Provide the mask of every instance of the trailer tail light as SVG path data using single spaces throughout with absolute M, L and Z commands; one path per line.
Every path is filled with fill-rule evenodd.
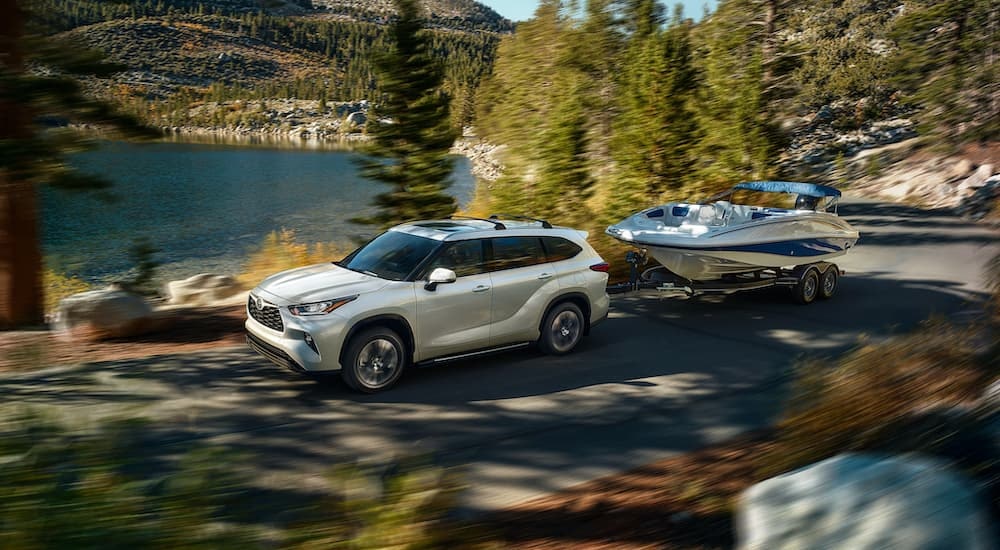
M 607 262 L 602 262 L 600 263 L 594 264 L 589 267 L 590 270 L 598 272 L 607 273 L 609 272 L 610 266 Z

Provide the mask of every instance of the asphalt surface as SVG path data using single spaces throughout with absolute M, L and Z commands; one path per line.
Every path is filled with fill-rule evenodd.
M 0 404 L 54 409 L 75 420 L 127 416 L 150 417 L 151 451 L 173 456 L 202 443 L 226 446 L 252 462 L 259 484 L 274 491 L 316 485 L 331 465 L 347 462 L 378 463 L 415 455 L 459 469 L 468 487 L 462 502 L 468 513 L 497 509 L 581 482 L 716 442 L 771 423 L 781 406 L 788 373 L 803 358 L 838 354 L 864 338 L 879 339 L 905 332 L 932 316 L 963 317 L 983 298 L 983 268 L 989 258 L 1000 251 L 998 232 L 940 212 L 928 212 L 898 205 L 856 201 L 842 206 L 840 212 L 863 232 L 857 248 L 837 263 L 847 272 L 834 299 L 805 306 L 794 304 L 785 289 L 769 289 L 724 297 L 664 298 L 652 293 L 614 297 L 611 315 L 571 356 L 552 358 L 527 350 L 409 371 L 395 389 L 372 397 L 352 393 L 336 380 L 319 383 L 276 368 L 245 349 L 232 349 L 57 369 L 0 378 Z

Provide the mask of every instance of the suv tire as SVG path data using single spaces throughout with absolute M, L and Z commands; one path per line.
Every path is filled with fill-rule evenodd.
M 384 327 L 375 327 L 363 331 L 352 338 L 345 352 L 343 368 L 341 374 L 345 383 L 354 390 L 366 393 L 374 393 L 389 388 L 398 381 L 408 363 L 408 355 L 405 344 L 396 332 Z
M 586 327 L 583 313 L 577 305 L 571 302 L 562 302 L 550 308 L 544 319 L 538 344 L 541 350 L 545 353 L 553 355 L 562 355 L 570 353 L 582 339 Z

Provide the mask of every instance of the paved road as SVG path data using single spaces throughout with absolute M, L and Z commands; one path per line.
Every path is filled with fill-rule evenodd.
M 864 335 L 876 339 L 907 330 L 932 314 L 958 315 L 982 297 L 982 271 L 987 258 L 999 251 L 997 233 L 942 213 L 929 213 L 898 205 L 854 201 L 840 209 L 863 233 L 859 247 L 840 263 L 848 271 L 835 300 L 798 307 L 779 289 L 730 296 L 684 300 L 645 295 L 614 298 L 611 316 L 571 357 L 550 358 L 528 350 L 409 372 L 395 390 L 376 396 L 353 395 L 337 382 L 319 384 L 273 367 L 242 348 L 160 358 L 89 365 L 0 379 L 0 402 L 59 408 L 77 417 L 127 414 L 155 418 L 155 439 L 168 455 L 206 441 L 244 452 L 262 472 L 261 483 L 277 490 L 298 486 L 338 462 L 423 454 L 462 469 L 470 488 L 464 500 L 469 511 L 494 509 L 596 477 L 728 438 L 743 431 L 769 424 L 783 399 L 781 378 L 802 357 L 838 353 Z

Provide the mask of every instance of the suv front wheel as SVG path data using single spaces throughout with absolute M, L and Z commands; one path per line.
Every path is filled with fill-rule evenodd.
M 375 327 L 362 332 L 352 338 L 345 353 L 342 374 L 342 378 L 349 387 L 355 390 L 367 393 L 374 393 L 390 387 L 398 380 L 407 364 L 407 355 L 405 345 L 397 333 L 385 327 Z
M 563 302 L 551 308 L 547 314 L 543 323 L 541 333 L 538 344 L 542 351 L 548 354 L 557 355 L 567 354 L 573 350 L 583 337 L 585 326 L 584 316 L 579 307 L 571 302 Z

